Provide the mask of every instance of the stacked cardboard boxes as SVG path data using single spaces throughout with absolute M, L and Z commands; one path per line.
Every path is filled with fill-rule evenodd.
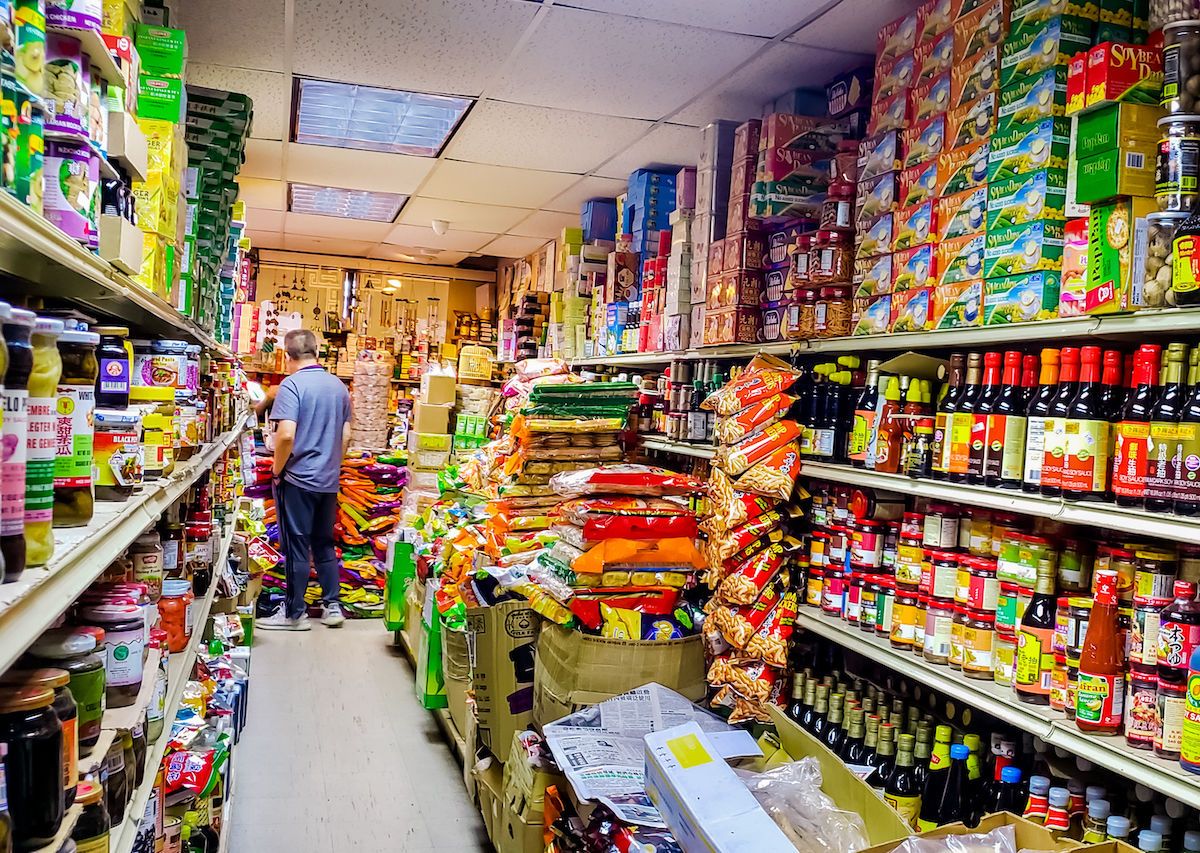
M 709 247 L 711 243 L 724 238 L 729 198 L 729 182 L 732 170 L 734 135 L 737 125 L 730 121 L 718 121 L 706 125 L 701 132 L 701 147 L 696 174 L 696 192 L 695 217 L 691 230 L 691 259 L 690 289 L 691 314 L 689 346 L 694 347 L 702 345 L 709 269 Z

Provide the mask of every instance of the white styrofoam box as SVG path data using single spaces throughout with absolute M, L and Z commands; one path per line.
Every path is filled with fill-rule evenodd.
M 705 308 L 703 302 L 698 305 L 693 305 L 691 312 L 691 318 L 689 338 L 689 348 L 696 349 L 703 346 L 703 334 L 704 328 Z
M 732 156 L 734 133 L 738 123 L 734 121 L 720 120 L 710 123 L 701 129 L 701 147 L 697 165 L 697 172 L 713 168 L 724 153 L 726 159 Z M 698 185 L 697 204 L 699 209 L 699 187 Z

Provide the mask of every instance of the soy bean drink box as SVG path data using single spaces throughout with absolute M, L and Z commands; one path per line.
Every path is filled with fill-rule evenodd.
M 995 134 L 990 141 L 987 176 L 989 182 L 998 181 L 1041 169 L 1053 168 L 1066 169 L 1069 150 L 1070 122 L 1061 118 L 1049 118 L 1033 124 L 1014 124 Z
M 901 210 L 894 216 L 892 250 L 896 252 L 920 245 L 930 240 L 933 220 L 933 201 L 927 201 Z
M 1016 275 L 991 278 L 984 281 L 984 325 L 999 325 L 1056 318 L 1059 301 L 1060 274 L 1055 271 L 1045 270 Z
M 1002 89 L 1022 77 L 1035 74 L 1060 65 L 1065 67 L 1074 54 L 1090 49 L 1094 25 L 1092 21 L 1068 15 L 1057 15 L 1042 19 L 1031 12 L 1020 19 L 1014 11 L 1011 31 L 1004 43 L 1001 62 L 1000 85 Z
M 989 231 L 1013 225 L 1020 225 L 1039 219 L 1065 221 L 1065 210 L 1067 174 L 1065 169 L 1045 168 L 989 182 L 987 193 L 987 227 Z
M 983 277 L 986 245 L 986 234 L 976 233 L 948 239 L 938 244 L 936 252 L 937 272 L 937 284 L 952 284 L 977 279 Z
M 935 193 L 938 197 L 945 197 L 978 187 L 986 185 L 990 152 L 989 141 L 984 139 L 968 145 L 943 151 L 938 157 L 937 182 Z
M 939 285 L 933 289 L 933 302 L 932 329 L 948 329 L 977 326 L 982 323 L 982 301 L 983 283 L 981 279 L 970 280 Z
M 1067 67 L 1060 65 L 1018 79 L 1001 89 L 998 119 L 998 126 L 1002 129 L 1014 123 L 1024 124 L 1038 121 L 1045 118 L 1064 115 L 1067 101 Z
M 939 242 L 950 239 L 980 232 L 985 228 L 988 206 L 988 187 L 979 186 L 955 194 L 939 198 L 936 203 L 934 218 L 937 224 L 937 238 Z
M 1019 224 L 1002 227 L 988 232 L 986 236 L 983 275 L 987 279 L 1043 270 L 1060 271 L 1064 244 L 1064 226 L 1062 221 L 1040 219 Z M 1057 291 L 1054 302 L 1057 307 Z
M 905 169 L 899 173 L 898 190 L 895 196 L 900 206 L 907 206 L 920 203 L 934 198 L 937 194 L 940 154 L 925 162 Z
M 952 30 L 946 30 L 939 35 L 933 36 L 926 40 L 920 41 L 914 50 L 917 78 L 918 83 L 925 80 L 931 79 L 945 72 L 949 72 L 953 66 L 954 52 L 954 34 Z
M 1000 68 L 1001 50 L 1000 45 L 993 45 L 957 63 L 951 68 L 951 94 L 949 108 L 953 109 L 969 103 L 982 95 L 995 90 L 998 86 Z
M 964 11 L 954 25 L 955 45 L 954 60 L 956 65 L 966 59 L 992 47 L 1001 46 L 1007 33 L 1011 6 L 1007 0 L 988 0 L 988 2 L 975 3 L 970 11 Z
M 988 139 L 996 129 L 999 101 L 997 92 L 993 91 L 982 95 L 975 100 L 950 110 L 946 114 L 945 142 L 943 148 L 950 149 L 966 146 L 978 141 Z
M 897 207 L 898 189 L 898 176 L 902 173 L 888 172 L 871 179 L 858 182 L 855 219 L 855 232 L 867 230 L 871 224 L 882 215 L 890 213 Z M 912 203 L 923 200 L 917 197 Z

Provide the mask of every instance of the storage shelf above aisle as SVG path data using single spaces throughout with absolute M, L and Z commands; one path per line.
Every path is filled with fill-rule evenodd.
M 214 578 L 205 596 L 193 605 L 193 633 L 184 651 L 170 656 L 163 732 L 156 741 L 147 747 L 145 770 L 142 783 L 136 788 L 126 808 L 124 820 L 110 830 L 110 853 L 130 853 L 155 780 L 156 771 L 165 753 L 176 714 L 181 705 L 184 690 L 197 657 L 205 627 L 214 601 L 217 584 Z M 220 565 L 227 559 L 232 546 L 234 530 L 232 524 L 227 535 L 222 539 L 214 557 L 214 565 Z
M 749 358 L 760 352 L 778 355 L 790 354 L 853 353 L 955 348 L 1009 347 L 1015 344 L 1049 344 L 1062 339 L 1094 338 L 1113 339 L 1200 333 L 1200 309 L 1150 309 L 1134 314 L 1078 317 L 1008 325 L 879 335 L 830 338 L 760 344 L 745 344 L 707 347 L 674 352 L 638 353 L 572 360 L 573 367 L 603 366 L 626 367 L 665 365 L 675 361 Z
M 894 648 L 887 639 L 868 634 L 847 623 L 815 614 L 810 608 L 797 613 L 796 625 L 828 639 L 972 707 L 983 711 L 1077 757 L 1085 759 L 1193 807 L 1200 807 L 1200 778 L 1182 769 L 1177 762 L 1158 758 L 1150 751 L 1133 749 L 1122 738 L 1088 735 L 1078 730 L 1074 722 L 1045 706 L 1026 704 L 1017 699 L 1011 688 L 986 680 L 971 679 L 948 667 L 932 664 L 920 656 Z
M 219 457 L 234 444 L 243 431 L 240 426 L 225 433 L 198 455 L 179 465 L 171 477 L 159 480 L 143 488 L 141 493 L 125 503 L 97 503 L 94 519 L 84 527 L 55 529 L 55 555 L 46 567 L 26 570 L 17 581 L 0 586 L 0 671 L 8 668 L 25 650 L 121 553 L 204 473 L 210 470 Z
M 231 350 L 160 297 L 150 292 L 69 237 L 46 219 L 7 194 L 0 193 L 0 271 L 32 283 L 37 296 L 66 298 L 79 305 L 110 316 L 120 317 L 123 322 L 168 337 L 184 337 L 226 357 L 232 357 Z

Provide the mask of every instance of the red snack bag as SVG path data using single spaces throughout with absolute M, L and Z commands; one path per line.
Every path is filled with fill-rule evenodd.
M 802 459 L 798 443 L 792 442 L 772 451 L 768 456 L 752 466 L 734 481 L 733 488 L 743 492 L 754 493 L 781 500 L 789 499 L 793 491 L 801 469 Z
M 764 661 L 772 666 L 786 668 L 787 664 L 788 642 L 794 630 L 794 623 L 797 612 L 797 598 L 795 593 L 789 592 L 782 598 L 770 617 L 750 639 L 740 656 Z
M 706 488 L 704 482 L 694 477 L 651 466 L 631 464 L 619 464 L 605 467 L 558 473 L 551 478 L 550 485 L 555 492 L 565 497 L 580 497 L 588 495 L 645 495 L 649 496 L 702 494 Z
M 714 411 L 719 415 L 732 415 L 759 401 L 788 390 L 795 382 L 800 374 L 785 362 L 777 358 L 760 354 L 753 359 L 746 369 L 736 378 L 708 396 L 701 404 L 704 409 Z
M 711 473 L 709 483 L 709 514 L 701 524 L 701 529 L 708 534 L 716 536 L 749 521 L 753 520 L 776 507 L 778 502 L 767 498 L 735 490 L 732 479 L 718 468 L 714 468 Z
M 788 394 L 776 394 L 751 405 L 733 415 L 718 419 L 714 426 L 714 437 L 719 444 L 734 444 L 748 436 L 762 431 L 770 425 L 782 419 L 798 398 Z
M 709 617 L 718 620 L 717 626 L 721 631 L 723 637 L 734 649 L 743 650 L 749 642 L 751 638 L 767 620 L 781 597 L 780 585 L 776 582 L 767 586 L 753 604 L 730 608 L 718 606 Z
M 664 517 L 695 515 L 688 507 L 678 501 L 654 497 L 616 496 L 607 497 L 577 498 L 561 502 L 557 506 L 556 513 L 575 525 L 582 525 L 591 519 L 616 515 L 621 516 Z
M 785 561 L 784 548 L 780 543 L 768 547 L 740 565 L 723 579 L 717 589 L 716 596 L 718 603 L 732 605 L 751 605 L 770 582 L 777 577 Z
M 636 540 L 654 540 L 666 538 L 680 538 L 695 539 L 698 535 L 698 522 L 694 516 L 655 517 L 621 516 L 615 515 L 590 518 L 583 526 L 583 531 L 586 541 L 591 542 L 614 538 L 620 538 Z
M 781 525 L 783 517 L 777 509 L 761 515 L 755 519 L 730 531 L 722 538 L 708 540 L 718 563 L 722 562 L 741 551 L 773 529 Z
M 772 424 L 761 433 L 747 438 L 735 445 L 717 451 L 716 464 L 731 476 L 739 475 L 770 456 L 778 449 L 800 438 L 802 429 L 795 421 L 785 420 Z M 734 487 L 742 491 L 756 491 L 740 487 L 735 480 Z M 799 455 L 797 447 L 797 460 Z

